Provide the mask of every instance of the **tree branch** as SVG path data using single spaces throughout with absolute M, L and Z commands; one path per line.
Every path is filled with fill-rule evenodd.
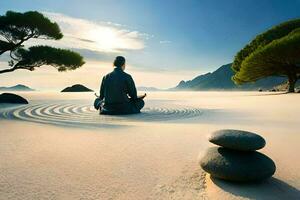
M 12 72 L 16 70 L 17 69 L 13 67 L 13 68 L 8 69 L 0 70 L 0 74 L 5 73 Z
M 0 33 L 2 37 L 6 39 L 9 43 L 13 43 L 12 39 L 8 36 L 9 35 L 5 33 L 7 32 L 2 32 L 1 30 L 1 33 Z
M 7 51 L 8 50 L 2 50 L 1 52 L 0 50 L 0 55 L 1 55 Z
M 30 71 L 34 71 L 32 70 L 36 67 L 40 67 L 42 65 L 34 66 L 19 66 L 19 63 L 15 64 L 12 68 L 1 70 L 0 69 L 0 74 L 5 73 L 12 72 L 19 69 L 25 69 Z
M 34 34 L 32 34 L 28 35 L 28 36 L 21 39 L 20 40 L 18 43 L 13 43 L 12 47 L 5 49 L 1 51 L 0 50 L 0 55 L 1 55 L 6 52 L 8 51 L 12 51 L 19 47 L 26 41 L 32 38 L 33 36 L 34 38 Z
M 9 56 L 10 54 L 11 59 L 14 61 L 19 61 L 21 59 L 17 59 L 19 58 L 13 56 L 13 51 L 10 51 Z

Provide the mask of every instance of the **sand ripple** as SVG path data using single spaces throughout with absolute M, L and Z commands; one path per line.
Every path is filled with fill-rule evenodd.
M 31 104 L 24 106 L 13 107 L 9 107 L 5 109 L 0 109 L 0 118 L 11 119 L 16 119 L 34 122 L 62 125 L 94 126 L 98 126 L 106 124 L 121 124 L 122 122 L 153 121 L 168 121 L 177 120 L 196 117 L 202 115 L 202 110 L 195 108 L 190 108 L 178 106 L 174 106 L 166 105 L 157 107 L 153 106 L 146 107 L 143 109 L 141 114 L 130 115 L 120 116 L 107 116 L 99 115 L 97 111 L 90 104 L 77 102 L 70 103 L 58 102 L 47 103 L 43 102 L 44 103 L 37 103 Z

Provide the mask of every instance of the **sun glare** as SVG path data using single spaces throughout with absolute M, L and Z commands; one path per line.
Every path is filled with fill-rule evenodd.
M 88 38 L 90 40 L 95 42 L 94 44 L 96 48 L 97 48 L 100 50 L 107 49 L 105 50 L 111 51 L 115 51 L 118 44 L 117 44 L 119 39 L 118 36 L 114 30 L 110 28 L 95 28 L 97 29 L 89 30 L 86 34 L 86 38 Z
M 144 41 L 146 35 L 137 31 L 133 31 L 124 29 L 120 26 L 114 25 L 113 23 L 97 22 L 72 17 L 68 16 L 58 13 L 53 13 L 45 12 L 43 13 L 59 24 L 65 36 L 60 43 L 67 47 L 69 46 L 73 48 L 82 48 L 95 51 L 104 52 L 119 52 L 123 50 L 139 50 L 145 48 Z

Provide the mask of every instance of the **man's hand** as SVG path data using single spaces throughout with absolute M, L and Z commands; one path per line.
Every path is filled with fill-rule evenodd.
M 138 98 L 143 99 L 147 96 L 146 92 L 144 95 L 138 96 Z

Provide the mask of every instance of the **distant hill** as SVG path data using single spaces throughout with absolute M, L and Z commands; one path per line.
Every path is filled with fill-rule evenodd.
M 62 90 L 61 92 L 90 92 L 94 91 L 80 84 L 76 84 L 70 87 L 68 87 Z
M 0 91 L 33 91 L 35 90 L 27 86 L 20 84 L 17 85 L 9 87 L 0 87 Z
M 160 91 L 162 90 L 154 87 L 148 87 L 140 86 L 142 87 L 137 87 L 137 90 L 140 91 Z
M 172 90 L 209 90 L 260 90 L 258 89 L 266 90 L 271 89 L 285 82 L 287 78 L 281 77 L 268 77 L 257 81 L 253 83 L 249 83 L 237 86 L 232 82 L 231 78 L 234 74 L 231 68 L 231 64 L 227 64 L 222 66 L 215 71 L 198 76 L 192 80 L 186 81 L 182 81 L 174 88 Z

